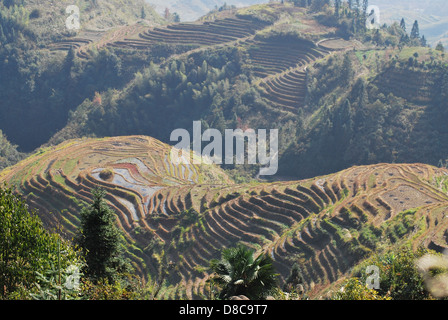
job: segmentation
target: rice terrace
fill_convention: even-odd
[[[107,200],[116,212],[120,227],[125,232],[129,247],[128,254],[141,274],[157,274],[157,267],[170,260],[175,266],[170,275],[172,285],[162,291],[160,296],[167,299],[200,298],[208,295],[206,283],[208,276],[206,269],[209,260],[217,257],[221,248],[243,243],[256,250],[269,252],[283,279],[288,276],[292,261],[302,261],[307,288],[315,295],[321,294],[342,277],[359,261],[369,255],[384,238],[399,242],[405,241],[417,246],[422,244],[430,248],[439,250],[447,247],[446,237],[448,197],[444,191],[448,180],[448,171],[422,164],[402,165],[383,164],[351,168],[338,173],[302,181],[266,183],[253,186],[232,184],[224,171],[213,165],[173,166],[169,159],[169,146],[151,138],[139,136],[113,138],[73,140],[56,147],[51,147],[2,172],[0,179],[14,184],[26,198],[31,206],[39,210],[39,214],[47,226],[63,225],[67,237],[71,236],[78,222],[78,201],[90,203],[90,190],[95,186],[102,186],[108,193]],[[412,229],[404,229],[397,240],[393,228],[407,219],[413,220]],[[364,231],[375,230],[375,241],[365,239]]]
[[[79,243],[90,207],[112,214],[111,233],[123,240],[124,255],[132,268],[125,281],[116,283],[85,277],[82,289],[86,300],[131,299],[139,295],[146,300],[219,300],[248,298],[238,288],[248,287],[246,274],[236,278],[217,272],[233,270],[229,259],[235,247],[247,249],[238,253],[255,280],[267,269],[275,272],[275,291],[264,291],[251,300],[272,298],[278,300],[335,299],[384,300],[403,298],[429,299],[448,297],[448,285],[443,281],[436,292],[428,293],[421,265],[409,260],[431,253],[442,260],[440,270],[424,266],[432,276],[446,276],[446,251],[448,247],[448,139],[448,58],[442,43],[432,47],[419,29],[418,21],[404,20],[369,28],[369,1],[273,1],[240,7],[222,4],[195,21],[182,21],[176,11],[158,15],[148,0],[78,0],[75,5],[80,11],[80,30],[68,30],[64,26],[68,1],[7,0],[0,3],[0,185],[0,219],[11,219],[0,236],[0,299],[79,299],[83,294],[70,292],[66,297],[62,287],[60,259],[71,258],[67,243]],[[46,232],[58,230],[48,238],[51,259],[38,266],[22,257],[13,260],[21,267],[10,267],[5,248],[14,236],[15,206],[20,204],[20,210],[38,214],[26,216],[31,227],[40,223]],[[381,266],[381,292],[365,286],[366,267]],[[202,163],[201,143],[207,141],[208,159],[226,149],[226,161]],[[174,156],[176,137],[182,141],[193,161],[178,161]],[[246,140],[225,136],[229,131],[247,134]],[[245,162],[256,144],[260,153]],[[5,276],[7,267],[14,271],[13,281]],[[262,169],[274,169],[271,176],[262,175]],[[228,149],[218,140],[233,142]],[[22,271],[28,274],[31,283],[26,283]],[[52,269],[57,260],[59,270]],[[267,262],[264,268],[255,264]]]

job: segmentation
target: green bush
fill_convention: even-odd
[[[333,300],[391,300],[390,297],[383,296],[376,291],[377,290],[367,288],[367,286],[362,283],[360,279],[356,278],[349,278],[343,285],[339,291],[335,293],[332,297]]]
[[[57,266],[58,270],[64,270],[72,265],[78,265],[82,261],[77,251],[69,242],[62,240],[58,234],[49,232],[43,227],[43,223],[34,211],[30,212],[26,203],[22,198],[14,194],[12,190],[5,186],[0,188],[0,298],[17,297],[17,292],[23,292],[24,288],[30,292],[39,290],[40,274],[46,274]]]
[[[353,275],[365,283],[369,275],[365,273],[367,266],[372,265],[379,267],[379,282],[380,288],[377,290],[380,295],[387,295],[396,300],[415,300],[432,299],[425,286],[423,278],[416,266],[417,259],[432,251],[425,248],[419,248],[415,251],[407,247],[402,248],[375,255],[367,260],[357,267]]]

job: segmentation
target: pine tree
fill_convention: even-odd
[[[368,0],[363,0],[363,12],[367,13],[365,12],[367,12],[368,5],[369,7]]]
[[[424,35],[423,35],[421,39],[421,46],[426,47],[427,45],[427,41]]]
[[[411,39],[419,39],[420,37],[418,21],[416,19],[415,22],[414,22],[410,36]]]
[[[368,5],[368,0],[363,0],[362,11],[364,17],[364,21],[366,20],[368,15],[367,11],[369,4]]]
[[[335,14],[338,18],[340,16],[341,2],[343,0],[335,0]]]
[[[284,290],[287,292],[297,291],[297,293],[303,293],[303,286],[305,283],[305,281],[302,270],[298,264],[294,263],[293,267],[291,269],[289,276],[286,278],[284,286]]]
[[[125,260],[122,256],[122,236],[116,224],[116,216],[104,200],[106,194],[104,190],[98,189],[92,190],[93,199],[93,203],[88,207],[83,208],[81,212],[81,221],[78,235],[76,240],[83,252],[85,257],[86,263],[84,274],[93,280],[94,282],[102,279],[106,279],[113,283],[117,279],[119,274],[128,270],[128,266]]]
[[[353,134],[354,126],[354,111],[349,100],[347,99],[342,105],[337,112],[334,113],[333,118],[334,116],[333,123],[334,136],[336,139],[336,141],[342,141],[344,144],[348,142]]]
[[[180,17],[178,13],[176,12],[174,12],[173,15],[173,22],[177,23],[180,22]]]
[[[350,54],[345,54],[344,57],[344,61],[343,59],[341,74],[340,78],[342,83],[345,84],[349,84],[352,78],[354,72],[353,69],[352,60],[351,62]]]
[[[5,35],[3,31],[2,25],[0,23],[0,44],[5,45],[6,45],[7,40]],[[1,20],[1,16],[0,14],[0,18]]]
[[[367,105],[369,101],[368,94],[366,86],[366,83],[364,79],[359,79],[354,86],[353,93],[352,91],[353,96],[350,100],[355,102],[355,106],[356,114],[354,118],[354,122],[360,129],[368,121],[367,116]]]
[[[406,32],[406,25],[405,20],[403,17],[400,23],[400,27]]]
[[[75,63],[75,50],[73,46],[71,46],[65,58],[63,66],[63,70],[65,74],[70,75],[72,69]]]
[[[360,0],[355,0],[355,7],[356,15],[359,17],[361,9]]]
[[[171,16],[169,8],[165,8],[164,14],[164,18],[167,20],[169,20]]]

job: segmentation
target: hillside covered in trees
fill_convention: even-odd
[[[314,1],[307,7],[298,1],[218,11],[202,18],[200,22],[148,28],[140,25],[119,28],[83,42],[81,36],[87,29],[61,40],[51,39],[41,44],[29,27],[34,22],[25,17],[29,6],[3,7],[3,37],[14,42],[3,47],[2,73],[14,76],[3,77],[0,127],[11,143],[18,146],[18,151],[29,152],[48,143],[56,144],[74,137],[145,134],[169,143],[170,133],[177,128],[191,129],[192,121],[203,121],[203,130],[209,128],[280,128],[280,175],[303,178],[336,171],[354,165],[384,162],[421,162],[436,165],[445,161],[446,155],[436,143],[428,145],[425,141],[433,137],[444,144],[443,111],[446,62],[444,51],[426,47],[424,35],[419,34],[418,21],[409,32],[402,21],[370,31],[365,25],[367,1],[347,3],[337,0],[334,8],[325,1]],[[24,36],[11,37],[16,31]],[[251,175],[243,167],[242,175]]]
[[[92,224],[88,213],[101,212],[102,237],[107,234],[113,237],[111,255],[103,258],[111,264],[96,264],[87,253],[90,249],[78,252],[69,246],[63,265],[84,264],[89,273],[80,291],[69,297],[108,298],[146,298],[181,299],[227,298],[240,290],[221,281],[229,278],[231,261],[235,255],[245,255],[251,266],[264,265],[271,292],[246,293],[265,298],[267,294],[318,298],[334,294],[346,278],[358,276],[364,261],[376,261],[384,270],[401,259],[419,259],[431,250],[441,252],[448,247],[445,216],[447,197],[447,123],[448,61],[443,44],[430,47],[417,22],[403,19],[369,28],[373,18],[367,10],[369,1],[315,0],[281,1],[241,8],[226,6],[213,10],[196,21],[187,23],[161,18],[144,1],[78,1],[81,29],[68,31],[63,24],[68,15],[64,0],[47,12],[39,9],[37,1],[1,1],[0,7],[0,180],[12,187],[1,192],[2,214],[20,210],[27,221],[26,206],[16,197],[19,193],[42,222],[32,220],[33,229],[53,251],[77,235],[84,246],[92,244],[81,236]],[[181,127],[192,133],[193,121],[201,121],[202,131],[213,127],[223,133],[228,129],[279,129],[279,171],[269,182],[258,179],[259,165],[174,165],[169,151],[171,132]],[[45,245],[36,247],[45,264],[33,264],[11,287],[10,297],[30,296],[23,288],[32,285],[34,297],[53,297],[41,287],[49,281],[41,272],[48,269]],[[405,297],[403,291],[360,291],[356,278],[347,284],[353,289],[345,297],[358,294],[380,299]],[[415,289],[407,297],[431,298],[414,266],[402,271],[416,281]],[[388,288],[399,288],[397,275],[385,272]],[[61,239],[40,228],[59,232]],[[123,278],[113,279],[114,270]],[[6,222],[14,216],[2,215]],[[221,248],[238,248],[221,252]]]

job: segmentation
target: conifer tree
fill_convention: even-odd
[[[348,5],[349,9],[352,9],[353,7],[353,0],[348,0]]]
[[[63,70],[65,74],[70,75],[70,73],[75,63],[75,51],[73,46],[71,46],[66,56],[64,61]]]
[[[106,279],[111,282],[116,281],[119,274],[128,270],[128,265],[123,257],[122,248],[122,236],[116,224],[116,217],[114,213],[107,204],[104,199],[106,194],[104,190],[98,189],[92,190],[93,199],[93,203],[88,207],[83,208],[81,212],[81,221],[78,235],[76,240],[84,254],[86,262],[84,273],[95,282],[102,279]]]
[[[427,45],[427,41],[424,35],[423,35],[421,39],[421,46],[426,47]]]
[[[7,40],[5,35],[3,31],[2,25],[0,23],[0,44],[5,45]],[[0,18],[1,20],[1,15]]]
[[[349,54],[345,54],[342,66],[341,75],[341,79],[342,83],[347,84],[349,84],[354,73],[353,68],[352,62]]]
[[[355,0],[355,8],[356,14],[359,18],[361,8],[360,1],[361,0]]]
[[[405,20],[403,17],[400,23],[400,27],[405,31],[406,31],[406,25]]]
[[[363,19],[365,24],[365,20],[366,20],[368,15],[367,11],[369,4],[368,5],[368,0],[363,0],[362,11],[362,12],[364,19]]]
[[[410,36],[411,39],[419,39],[420,37],[419,27],[418,22],[416,19],[415,21],[412,28]]]
[[[436,47],[435,50],[443,52],[445,51],[445,49],[442,43],[440,42],[439,42]]]
[[[343,0],[335,0],[335,14],[338,18],[340,16],[340,12],[342,1]]]

